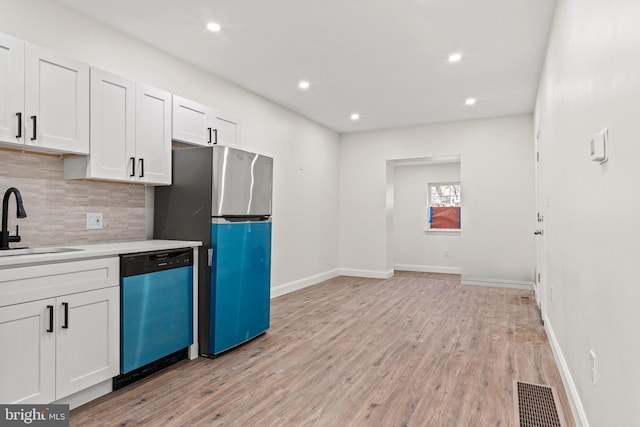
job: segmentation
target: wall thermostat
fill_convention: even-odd
[[[590,142],[590,150],[591,160],[596,162],[603,163],[607,161],[607,128],[598,133],[593,136]]]

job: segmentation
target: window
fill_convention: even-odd
[[[459,230],[461,227],[461,194],[459,182],[450,182],[446,183],[429,183],[429,230]]]

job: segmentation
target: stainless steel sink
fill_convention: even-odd
[[[14,249],[0,250],[0,257],[13,256],[25,255],[46,254],[60,253],[78,251],[82,251],[83,249],[76,248],[60,247],[43,247],[39,248],[18,248]]]

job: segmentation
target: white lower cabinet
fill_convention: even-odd
[[[56,328],[56,399],[68,396],[119,374],[119,303],[120,297],[119,286],[99,290],[75,294],[57,298],[58,324]]]
[[[0,384],[0,402],[9,404],[22,403],[47,403],[55,400],[55,334],[47,332],[49,320],[49,307],[54,307],[55,299],[50,299],[26,303],[0,308],[0,340],[4,349],[0,353],[0,369],[2,380]]]
[[[31,267],[34,271],[25,275],[26,269],[10,269],[1,271],[8,278],[0,280],[0,297],[5,296],[3,302],[12,303],[19,287],[29,287],[32,295],[53,297],[17,303],[0,307],[0,341],[3,347],[0,356],[0,403],[44,404],[54,402],[107,380],[119,374],[119,348],[120,298],[119,285],[95,289],[106,283],[118,284],[118,268],[117,259],[80,261]],[[90,290],[82,291],[83,284]],[[62,293],[55,296],[56,290]]]

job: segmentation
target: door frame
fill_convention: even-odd
[[[543,150],[543,144],[540,135],[540,125],[538,122],[535,138],[535,189],[536,211],[534,222],[536,249],[536,264],[534,280],[534,290],[536,301],[540,310],[541,319],[543,323],[546,316],[548,290],[545,271],[546,270],[545,245],[544,214],[544,209],[545,205],[544,200],[543,161],[544,161]]]

